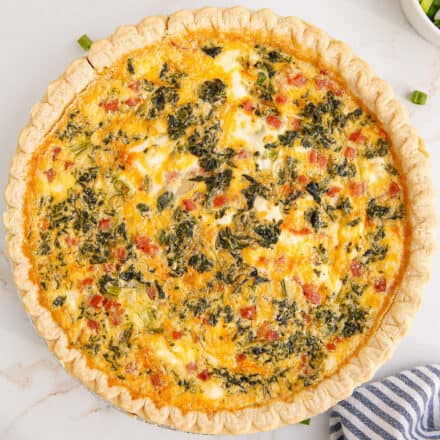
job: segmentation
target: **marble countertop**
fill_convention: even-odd
[[[203,437],[162,429],[127,417],[93,395],[68,375],[52,356],[31,325],[22,308],[13,283],[4,245],[4,229],[1,225],[0,277],[0,439],[17,440],[39,439],[90,440],[105,436],[105,440],[152,438],[160,437],[164,440],[194,439]],[[14,152],[18,133],[25,124],[32,104],[39,100],[49,82],[58,76],[72,59],[83,54],[74,41],[83,32],[96,39],[107,36],[120,24],[135,23],[145,16],[170,12],[177,9],[201,7],[205,2],[186,0],[143,0],[76,0],[71,2],[55,0],[11,0],[2,2],[0,21],[0,103],[0,143],[5,157],[0,163],[0,184],[2,193],[6,184],[9,162]],[[240,4],[256,9],[270,6],[281,15],[296,15],[321,27],[334,36],[345,41],[385,79],[392,85],[399,99],[407,106],[413,123],[420,131],[431,155],[436,187],[440,186],[440,50],[421,39],[405,20],[397,0],[343,0],[285,1],[241,0]],[[375,376],[380,378],[403,369],[429,362],[440,362],[440,256],[435,256],[433,277],[426,291],[424,303],[409,334],[391,359]],[[272,432],[241,437],[263,440],[302,439],[327,439],[328,413],[313,419],[310,427],[300,425],[288,427]],[[415,88],[427,91],[430,97],[426,106],[418,107],[408,102],[408,94]],[[237,2],[209,0],[211,5],[232,6]],[[4,211],[4,201],[0,200],[0,210]]]

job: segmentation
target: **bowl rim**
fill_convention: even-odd
[[[427,27],[428,27],[436,34],[439,39],[440,37],[440,28],[439,28],[433,23],[425,12],[420,4],[419,0],[408,0],[411,2],[415,5],[419,12],[418,13],[423,16],[423,20]]]

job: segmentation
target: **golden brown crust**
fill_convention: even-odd
[[[279,17],[269,10],[252,11],[238,7],[229,9],[206,8],[195,11],[180,11],[168,17],[148,17],[135,26],[122,26],[108,39],[95,42],[86,58],[75,61],[66,71],[61,78],[50,85],[46,95],[32,110],[30,120],[20,135],[17,151],[11,163],[9,182],[6,191],[7,210],[4,220],[7,231],[7,247],[14,271],[14,277],[25,307],[39,332],[67,370],[94,391],[125,411],[151,422],[187,431],[217,434],[235,434],[274,429],[283,425],[295,423],[324,411],[353,392],[354,387],[371,378],[382,363],[391,356],[397,344],[406,333],[420,304],[424,286],[430,275],[430,262],[435,240],[434,236],[436,223],[432,183],[427,156],[417,132],[410,125],[406,110],[395,98],[389,85],[377,77],[368,65],[360,59],[343,43],[332,39],[322,31],[294,17]],[[221,31],[248,30],[265,34],[268,40],[289,39],[292,44],[305,50],[309,56],[327,68],[337,72],[345,81],[350,89],[377,117],[387,131],[392,141],[396,158],[400,162],[407,181],[409,214],[412,230],[408,266],[392,304],[382,320],[378,329],[356,355],[334,375],[321,382],[311,390],[304,390],[288,402],[278,401],[262,407],[231,412],[223,411],[211,414],[192,412],[184,414],[175,407],[156,408],[149,399],[133,399],[125,388],[108,385],[106,377],[102,372],[88,368],[84,357],[76,350],[70,349],[65,335],[52,318],[49,312],[38,303],[38,287],[29,279],[29,262],[23,253],[22,211],[27,165],[32,153],[63,112],[65,108],[102,70],[111,65],[123,54],[158,41],[166,36],[196,31],[211,28]]]

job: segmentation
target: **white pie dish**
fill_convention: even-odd
[[[401,5],[404,12],[407,18],[410,23],[422,37],[436,46],[440,47],[440,29],[431,21],[423,10],[418,0],[400,0]]]

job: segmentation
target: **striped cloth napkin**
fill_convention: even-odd
[[[330,421],[330,440],[374,440],[378,439],[399,440],[440,439],[440,365],[433,364],[411,369],[377,382],[373,382],[358,388],[351,397],[341,402],[332,409]]]

